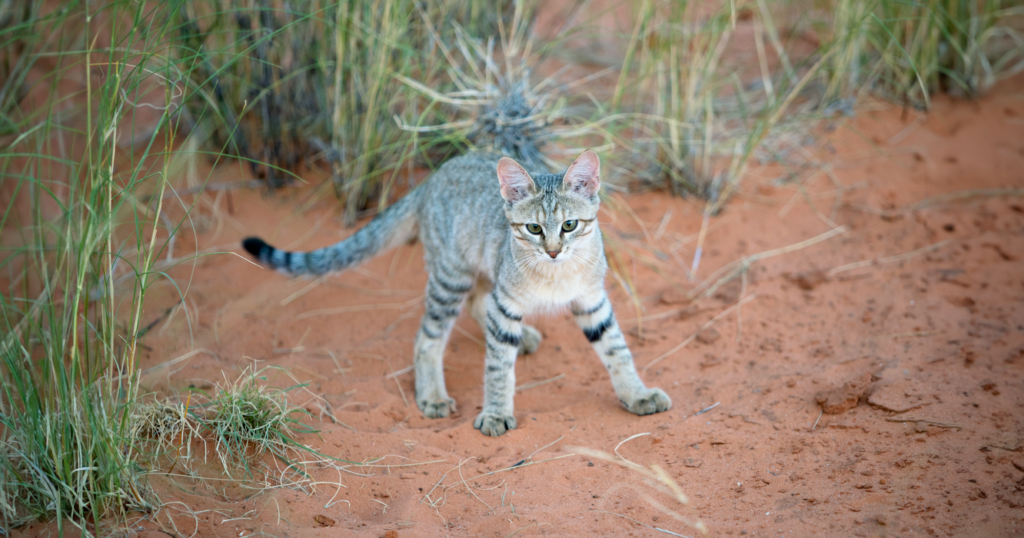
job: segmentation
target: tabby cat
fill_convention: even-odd
[[[319,274],[346,269],[378,253],[418,237],[423,244],[428,275],[424,313],[416,340],[414,356],[416,403],[429,418],[447,417],[456,407],[445,386],[442,354],[455,320],[467,299],[472,317],[479,323],[486,337],[484,404],[473,425],[487,436],[498,436],[517,426],[513,410],[516,356],[535,351],[541,340],[540,331],[522,322],[526,315],[569,308],[609,374],[616,394],[628,411],[641,416],[668,410],[672,402],[663,390],[646,387],[636,371],[631,354],[614,315],[603,285],[607,264],[598,222],[600,162],[596,153],[588,150],[578,157],[563,174],[530,173],[513,159],[482,153],[467,154],[448,161],[427,180],[350,237],[334,245],[305,253],[282,252],[257,238],[244,239],[243,247],[264,264],[287,274]],[[496,170],[498,185],[492,182]]]

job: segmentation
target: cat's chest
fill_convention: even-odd
[[[577,273],[567,272],[563,274],[538,276],[528,279],[520,289],[531,310],[539,311],[550,310],[559,310],[568,306],[572,302],[593,291],[595,286],[591,278],[585,278]]]

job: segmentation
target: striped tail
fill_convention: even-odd
[[[419,196],[419,189],[415,189],[376,217],[350,237],[328,247],[306,252],[290,252],[275,248],[256,236],[242,240],[242,247],[261,263],[271,268],[290,275],[301,275],[306,274],[319,275],[348,268],[374,256],[378,253],[397,246],[414,238],[417,232],[416,203]]]

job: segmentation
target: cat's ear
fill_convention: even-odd
[[[567,192],[590,198],[597,194],[600,188],[600,163],[598,155],[592,150],[587,150],[578,157],[569,167],[564,176],[563,183],[564,187]]]
[[[526,198],[535,191],[535,186],[533,181],[529,174],[524,168],[511,158],[506,157],[502,157],[497,164],[497,173],[501,187],[501,195],[508,203],[515,203]]]

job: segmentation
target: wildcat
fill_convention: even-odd
[[[473,425],[484,434],[496,437],[517,426],[513,410],[516,356],[536,351],[541,339],[540,331],[522,322],[527,314],[569,308],[610,375],[616,395],[630,413],[645,415],[668,410],[672,403],[664,391],[643,385],[603,287],[607,264],[598,223],[600,164],[597,154],[589,150],[580,155],[563,174],[531,173],[511,158],[482,153],[471,153],[448,160],[427,180],[350,237],[334,245],[305,253],[282,252],[257,238],[244,239],[242,246],[262,263],[287,274],[321,274],[348,268],[382,251],[418,237],[424,246],[426,267],[429,273],[425,303],[426,308],[415,342],[414,362],[417,405],[428,418],[446,417],[455,409],[455,403],[446,390],[443,368],[443,352],[456,316],[467,301],[473,318],[480,324],[486,338],[484,406]]]

